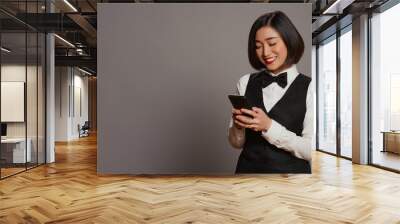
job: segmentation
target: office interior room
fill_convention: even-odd
[[[89,131],[96,132],[96,122],[89,122],[89,118],[95,117],[96,100],[95,89],[96,84],[95,67],[93,48],[90,48],[91,39],[88,44],[78,31],[69,32],[71,28],[60,27],[59,24],[45,25],[51,20],[37,17],[51,12],[55,15],[64,9],[59,1],[1,1],[1,8],[1,87],[1,129],[2,133],[0,177],[5,178],[44,164],[54,162],[54,144],[75,140],[88,135]],[[67,33],[56,33],[50,37],[48,33],[67,29]],[[68,41],[64,35],[73,37],[74,44]],[[80,61],[76,58],[86,58]],[[52,21],[58,21],[57,17]]]
[[[181,175],[105,175],[97,173],[98,153],[98,132],[113,134],[113,130],[97,130],[97,100],[97,53],[97,32],[98,24],[97,15],[99,4],[166,4],[169,0],[1,0],[0,5],[1,126],[0,165],[0,223],[34,223],[59,222],[82,223],[86,222],[103,223],[123,222],[130,223],[254,223],[400,223],[400,203],[395,199],[400,197],[400,102],[397,97],[400,93],[400,68],[396,60],[400,47],[400,32],[395,28],[400,20],[400,3],[395,0],[336,0],[198,1],[179,0],[174,3],[256,4],[275,3],[309,3],[312,8],[312,66],[312,86],[314,90],[315,128],[312,175],[247,175],[225,176]]]
[[[37,166],[45,162],[45,112],[45,75],[44,71],[45,61],[45,35],[32,27],[26,27],[15,22],[14,29],[5,33],[2,25],[1,40],[1,131],[2,135],[1,142],[1,164],[0,162],[1,177],[5,177]],[[2,20],[6,18],[2,14]]]

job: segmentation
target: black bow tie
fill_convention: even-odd
[[[264,88],[274,82],[276,82],[280,87],[285,88],[287,84],[287,73],[282,73],[276,76],[273,76],[266,72],[265,73],[261,75],[262,83],[262,88]]]

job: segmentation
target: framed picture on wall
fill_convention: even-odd
[[[1,122],[24,122],[24,111],[25,91],[25,82],[1,82]]]

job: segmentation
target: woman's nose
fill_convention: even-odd
[[[271,52],[271,51],[270,47],[266,46],[263,48],[263,56],[268,56]]]

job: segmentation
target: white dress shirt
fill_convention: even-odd
[[[294,156],[311,162],[311,157],[313,133],[313,114],[314,112],[313,107],[312,84],[310,83],[308,88],[306,102],[306,112],[303,127],[302,136],[297,136],[295,133],[288,130],[283,126],[274,120],[272,119],[271,127],[266,131],[261,132],[262,137],[270,143],[283,150],[290,151]],[[262,89],[265,109],[269,112],[273,107],[283,96],[294,80],[299,74],[295,64],[289,68],[281,72],[287,72],[287,84],[285,88],[280,87],[276,82],[274,82]],[[228,138],[231,145],[236,148],[243,148],[245,141],[245,129],[239,129],[234,126],[232,118],[231,117],[228,133]],[[243,75],[237,84],[238,95],[243,95],[245,94],[250,74]],[[278,74],[269,73],[274,77]]]

